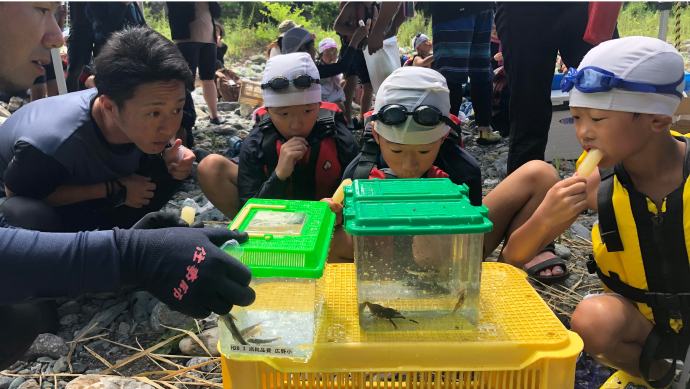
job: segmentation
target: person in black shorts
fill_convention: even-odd
[[[192,76],[182,57],[172,43],[153,30],[133,27],[112,35],[95,60],[96,88],[37,101],[16,112],[4,122],[0,138],[0,210],[8,224],[23,228],[53,232],[71,232],[118,227],[129,228],[147,213],[160,210],[174,194],[191,171],[195,157],[191,150],[179,148],[183,141],[177,139],[171,148],[168,144],[181,127],[186,87],[192,84]],[[133,74],[122,69],[139,69],[144,74]]]
[[[74,92],[79,90],[80,84],[79,80],[83,69],[91,60],[95,37],[92,25],[86,16],[86,2],[70,2],[70,32],[67,41],[67,53],[68,65],[66,81],[68,92]]]
[[[136,2],[116,2],[88,2],[85,13],[88,20],[92,23],[94,35],[94,41],[93,56],[96,57],[111,35],[116,32],[124,29],[129,26],[145,26],[146,22],[143,14]]]
[[[345,116],[348,121],[348,128],[354,128],[352,116],[352,102],[358,82],[362,85],[362,95],[360,103],[360,110],[359,123],[363,123],[363,114],[369,111],[373,97],[373,90],[369,76],[368,69],[363,54],[362,49],[366,44],[366,40],[360,44],[350,67],[344,74],[346,82],[344,87],[345,97]],[[369,22],[369,28],[375,23],[378,16],[378,9],[375,2],[341,2],[340,7],[340,13],[335,23],[334,28],[341,38],[341,49],[340,53],[341,59],[350,43],[352,36],[359,26],[359,22]]]
[[[218,115],[217,108],[217,90],[214,82],[218,50],[216,30],[214,22],[214,18],[220,17],[220,4],[216,2],[167,2],[168,12],[172,39],[177,45],[188,64],[193,75],[197,74],[197,67],[201,82],[204,99],[207,104],[211,123],[216,124],[221,124],[225,122],[223,118]]]

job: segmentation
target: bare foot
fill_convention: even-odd
[[[554,253],[546,251],[539,254],[531,261],[525,265],[526,270],[527,269],[539,264],[547,260],[555,257]],[[548,268],[541,271],[538,275],[544,277],[559,276],[565,273],[561,266],[554,266],[550,269]]]

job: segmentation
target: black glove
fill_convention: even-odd
[[[188,223],[182,219],[177,214],[169,212],[151,212],[146,215],[135,224],[131,229],[155,229],[173,227],[190,227]],[[190,226],[193,228],[204,228],[203,221],[196,221]]]
[[[142,287],[172,309],[196,318],[206,318],[210,313],[227,314],[234,305],[247,306],[255,301],[255,293],[249,286],[251,275],[250,268],[216,247],[233,238],[242,244],[249,238],[245,232],[232,231],[225,228],[192,229],[186,228],[166,228],[151,230],[123,230],[115,229],[115,241],[121,257],[121,277],[123,284],[132,284]]]

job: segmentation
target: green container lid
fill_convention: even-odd
[[[228,228],[247,232],[250,236],[247,242],[242,244],[243,254],[240,260],[250,268],[254,277],[320,278],[323,272],[333,231],[335,217],[326,202],[251,199],[245,205]]]
[[[492,224],[488,218],[488,210],[484,205],[476,207],[471,205],[467,196],[469,187],[454,184],[447,178],[440,179],[419,179],[357,180],[350,186],[345,188],[345,197],[344,222],[347,233],[358,236],[397,236],[465,234],[484,233],[492,230]]]

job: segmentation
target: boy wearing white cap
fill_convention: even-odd
[[[318,69],[308,53],[291,53],[268,59],[262,81],[262,96],[265,104],[257,113],[257,124],[245,139],[240,152],[239,168],[224,157],[212,155],[204,159],[198,168],[198,177],[201,188],[212,203],[222,212],[232,219],[243,204],[251,198],[318,200],[332,195],[340,183],[344,169],[357,155],[358,149],[356,140],[347,128],[342,112],[334,103],[321,103],[321,90]]]
[[[414,49],[417,53],[412,59],[412,60],[405,64],[405,66],[415,66],[431,68],[431,64],[433,63],[433,54],[430,54],[433,47],[433,43],[426,34],[418,33],[413,37],[412,41],[412,45]]]
[[[690,243],[690,188],[688,177],[690,170],[688,138],[669,131],[672,118],[681,101],[684,87],[684,64],[681,55],[670,45],[660,40],[644,37],[630,37],[603,42],[585,56],[578,69],[570,69],[564,77],[562,89],[570,92],[570,108],[574,119],[577,136],[583,148],[592,157],[583,158],[581,173],[555,185],[535,214],[535,221],[542,226],[528,235],[520,235],[526,250],[549,231],[556,229],[555,224],[574,218],[586,208],[599,212],[599,222],[592,230],[593,254],[588,265],[589,271],[598,275],[607,293],[584,299],[575,310],[571,322],[572,329],[583,338],[585,351],[600,361],[621,370],[609,378],[606,388],[629,388],[667,387],[674,378],[676,359],[685,360],[683,380],[690,365],[686,355],[690,341]],[[598,163],[599,168],[586,178],[585,166]],[[663,359],[673,359],[671,368]],[[538,215],[551,215],[537,220]]]
[[[481,179],[478,166],[475,159],[448,137],[453,127],[457,128],[450,116],[450,97],[445,78],[434,70],[418,67],[402,67],[393,72],[382,84],[376,97],[374,114],[369,116],[374,142],[367,142],[363,145],[362,154],[355,159],[345,171],[343,178],[359,179],[366,178],[390,179],[399,178],[450,178],[455,184],[468,184],[470,201],[474,205],[485,204],[489,209],[489,217],[495,229],[484,236],[484,257],[488,257],[505,239],[504,251],[519,244],[519,240],[508,239],[519,229],[526,228],[528,233],[531,226],[523,227],[540,204],[551,187],[560,180],[554,167],[542,161],[532,161],[508,177],[482,200]],[[547,234],[539,243],[534,251],[521,253],[522,266],[538,269],[549,269],[548,275],[542,274],[544,281],[559,278],[566,274],[563,260],[553,258],[553,253],[539,252],[559,234]],[[330,255],[341,260],[352,258],[353,253],[350,238],[339,225],[333,238]],[[342,211],[342,205],[338,206],[326,199],[335,213]]]

